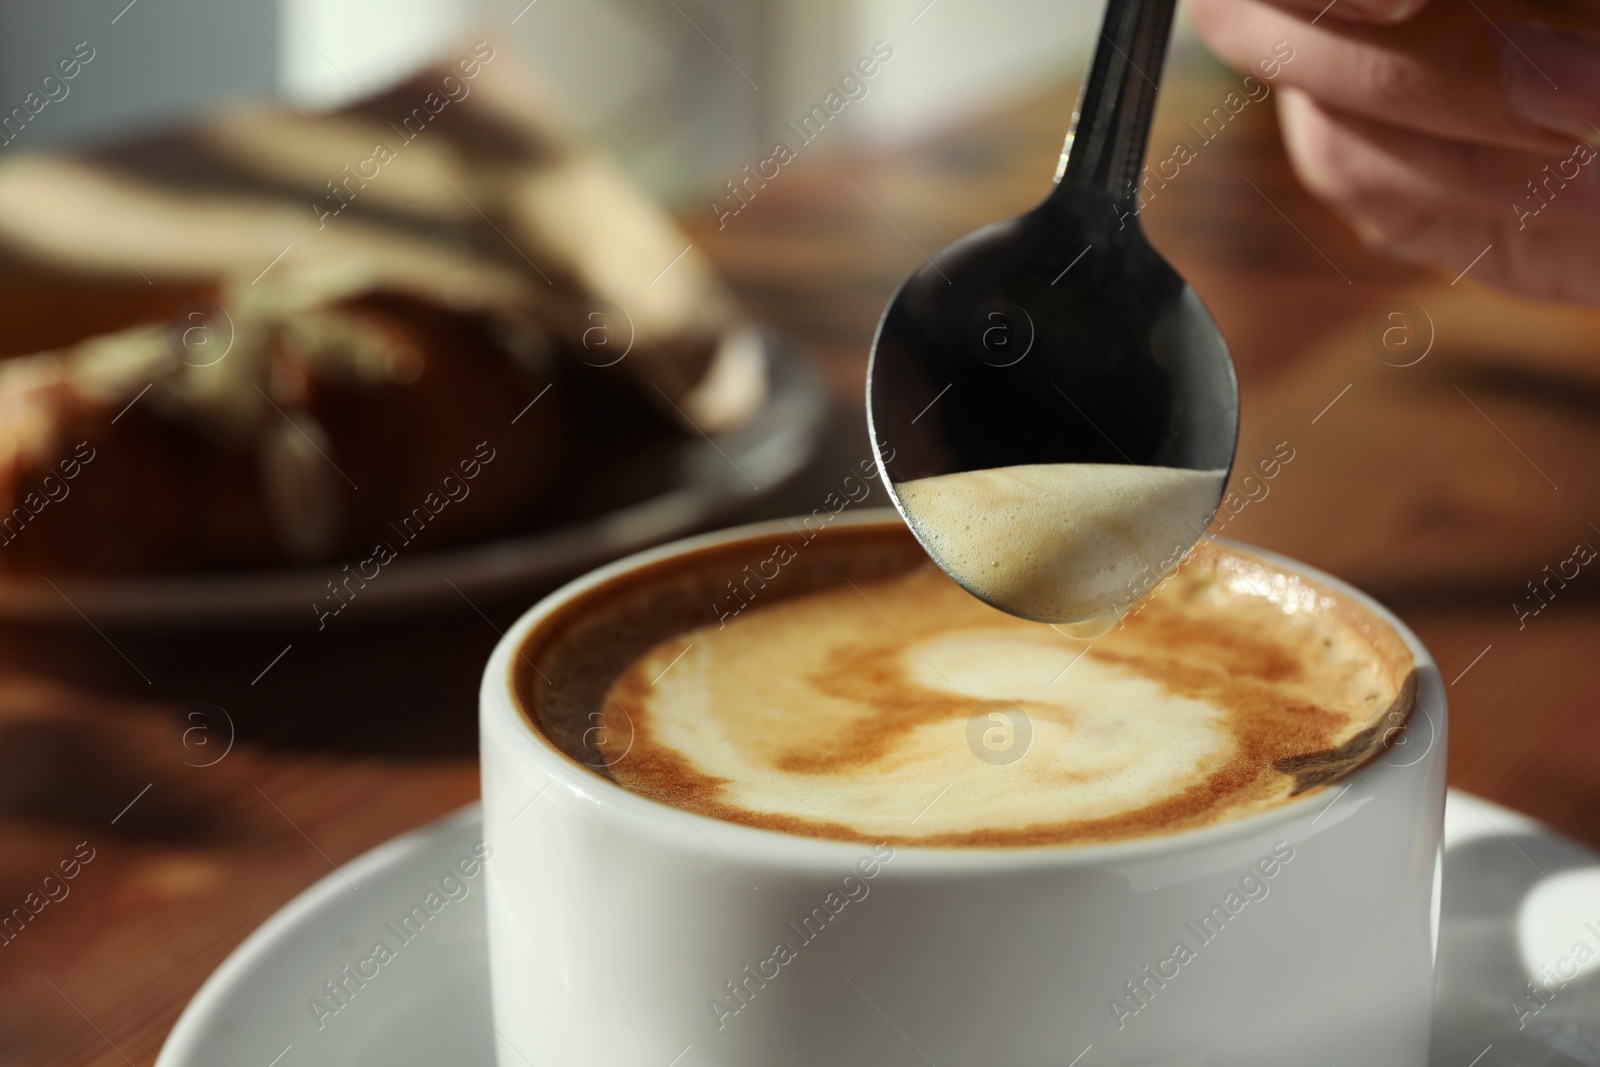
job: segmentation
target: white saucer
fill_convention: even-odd
[[[163,1048],[155,1067],[265,1067],[493,1066],[481,871],[468,878],[453,870],[481,839],[481,815],[475,805],[383,845],[312,886],[261,926],[212,975],[187,1007]],[[1447,809],[1439,971],[1432,1063],[1435,1067],[1600,1067],[1600,856],[1503,807],[1452,790]],[[432,890],[437,909],[404,944],[390,927]],[[1581,941],[1595,955],[1563,989],[1541,969],[1574,971],[1573,948]],[[341,979],[346,966],[373,976],[360,985],[346,978],[344,1004],[330,998],[322,983]],[[1538,1006],[1524,985],[1530,978],[1556,989],[1547,1006],[1519,1021],[1516,1012]],[[389,962],[361,965],[378,941],[398,947]],[[308,1005],[315,996],[326,1005],[320,1014]]]

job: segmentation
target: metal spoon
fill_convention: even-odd
[[[1086,612],[1082,604],[1053,609],[984,587],[940,555],[941,518],[908,514],[903,483],[939,475],[1039,464],[1106,464],[1216,472],[1215,494],[1192,502],[1180,550],[1192,549],[1216,509],[1237,442],[1238,388],[1226,343],[1198,296],[1147,243],[1138,219],[1140,172],[1176,0],[1111,0],[1052,191],[1038,207],[1018,218],[984,227],[950,244],[902,283],[879,323],[868,368],[868,424],[886,486],[926,550],[967,589],[1005,611],[1054,623],[1110,615],[1127,608],[1111,602]]]

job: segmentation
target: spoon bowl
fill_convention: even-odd
[[[1066,622],[1115,613],[1119,605],[1092,597],[1075,601],[1006,594],[949,561],[952,515],[908,509],[903,484],[925,478],[1006,468],[1085,464],[1130,468],[1134,486],[1154,467],[1207,473],[1203,491],[1181,497],[1195,514],[1183,516],[1181,544],[1165,545],[1158,560],[1148,545],[1129,545],[1145,573],[1194,546],[1218,504],[1236,446],[1239,390],[1225,341],[1198,296],[1145,239],[1138,217],[1137,182],[1174,0],[1110,0],[1104,29],[1053,190],[1032,212],[970,233],[938,252],[900,286],[880,321],[868,368],[868,423],[886,485],[924,547],[959,583],[1000,609],[1043,621]]]

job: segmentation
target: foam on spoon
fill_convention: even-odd
[[[1116,464],[1033,464],[949,474],[898,483],[896,490],[909,522],[933,559],[971,593],[1008,612],[1035,621],[1076,624],[1076,636],[1095,636],[1106,631],[1130,605],[1144,598],[1200,537],[1221,496],[1227,472]]]

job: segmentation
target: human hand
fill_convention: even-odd
[[[1600,26],[1591,7],[1587,26],[1579,18],[1583,0],[1548,0],[1537,6],[1512,0],[1270,0],[1187,0],[1189,15],[1220,56],[1244,68],[1285,40],[1295,52],[1275,79],[1282,91],[1280,118],[1290,156],[1302,181],[1337,211],[1368,243],[1455,275],[1474,262],[1471,278],[1521,295],[1600,307]]]

